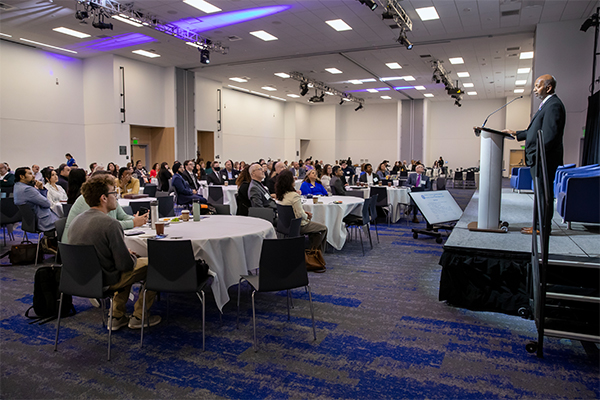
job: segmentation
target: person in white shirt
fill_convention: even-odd
[[[322,184],[325,188],[329,194],[331,194],[330,181],[331,181],[332,173],[332,167],[330,164],[326,164],[323,169],[323,172],[320,178]]]
[[[39,181],[43,182],[43,176],[40,170],[40,166],[36,164],[33,164],[31,170],[32,168],[32,172],[34,175],[34,179]]]
[[[359,181],[371,185],[378,185],[380,181],[379,177],[377,175],[373,173],[373,169],[371,164],[367,163],[366,165],[365,163],[365,173],[360,176]]]
[[[48,190],[47,197],[53,204],[63,201],[67,201],[68,197],[66,193],[62,187],[57,184],[58,180],[58,175],[56,171],[46,166],[41,172],[43,176],[44,187]]]

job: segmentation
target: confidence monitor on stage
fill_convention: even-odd
[[[449,192],[445,190],[438,191],[427,191],[413,192],[409,193],[411,198],[412,198],[428,223],[432,225],[448,222],[457,221],[461,218],[463,212]]]

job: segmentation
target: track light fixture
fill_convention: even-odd
[[[308,92],[309,91],[308,84],[305,82],[301,82],[300,85],[300,94],[301,96],[305,96]]]
[[[409,50],[412,50],[413,46],[412,42],[410,42],[406,35],[406,34],[405,30],[402,30],[397,41],[399,43],[404,46]]]
[[[363,105],[361,102],[357,108],[355,108],[355,111],[359,111],[359,110],[363,109]]]
[[[311,97],[308,101],[312,103],[319,103],[324,102],[324,98],[325,94],[323,91],[320,96],[318,94],[316,88],[315,90],[315,95]]]
[[[345,101],[355,102],[360,104],[364,103],[364,99],[355,96],[351,93],[343,92],[336,89],[320,81],[315,80],[305,76],[301,73],[293,71],[294,72],[289,72],[289,77],[300,82],[300,94],[303,96],[307,94],[310,88],[315,88],[315,96],[311,97],[311,102],[324,102],[325,94],[332,96],[339,96],[341,100],[340,105]],[[317,95],[317,90],[321,92],[320,96]]]
[[[599,12],[596,12],[596,13],[589,17],[582,25],[580,29],[581,31],[586,32],[591,26],[595,27],[599,26],[600,23]]]
[[[113,30],[113,24],[111,23],[106,23],[104,22],[104,18],[105,16],[103,12],[99,12],[101,13],[96,14],[96,19],[92,22],[92,26],[95,28],[102,30],[107,29]]]
[[[343,105],[345,101],[344,101],[343,97],[341,100],[340,98],[340,102],[339,105]]]
[[[378,6],[378,5],[375,1],[371,0],[358,0],[360,3],[365,5],[371,9],[373,12]]]
[[[200,51],[200,62],[203,64],[210,64],[210,51],[206,49],[199,49],[201,48],[197,49]]]

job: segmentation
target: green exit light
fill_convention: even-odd
[[[134,139],[133,142],[134,145],[138,145],[138,140],[136,139]]]

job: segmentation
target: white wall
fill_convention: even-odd
[[[196,130],[209,131],[214,132],[215,156],[218,155],[222,158],[223,150],[223,137],[222,132],[218,131],[218,116],[217,112],[218,106],[218,101],[217,90],[222,89],[222,110],[224,105],[222,83],[201,77],[197,72],[195,78],[195,118]],[[221,115],[223,118],[223,109]]]
[[[340,107],[337,105],[314,105],[310,107],[309,126],[308,137],[302,137],[310,139],[306,154],[308,157],[312,156],[314,160],[324,160],[330,164],[335,159],[336,151],[337,115],[336,110]]]
[[[82,60],[38,50],[4,41],[0,41],[0,128],[0,159],[4,162],[8,162],[13,170],[20,166],[30,166],[35,163],[43,167],[49,165],[57,166],[66,160],[63,154],[70,152],[80,164],[85,161],[85,144],[83,111]]]

